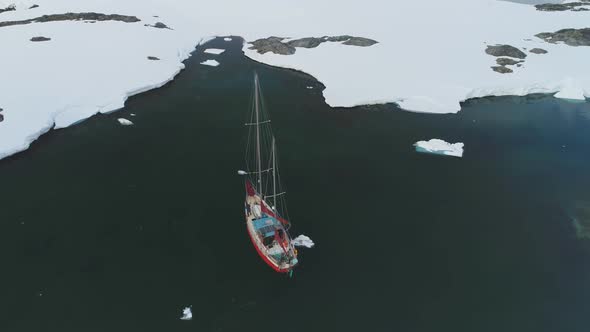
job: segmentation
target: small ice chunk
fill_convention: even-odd
[[[128,126],[133,125],[133,121],[132,123],[130,120],[123,118],[119,118],[117,119],[120,124],[124,126]]]
[[[226,37],[225,36],[224,41],[232,41],[232,38],[228,37]]]
[[[302,235],[297,236],[296,238],[292,240],[292,242],[295,246],[302,247],[312,248],[315,245],[313,241],[307,236],[302,234]]]
[[[419,141],[414,144],[415,148],[417,152],[445,155],[451,156],[462,157],[464,144],[462,143],[449,143],[443,140],[439,139],[432,139],[428,141]]]
[[[215,60],[210,59],[202,62],[201,63],[202,65],[213,66],[214,66],[214,67],[219,65],[219,62]]]
[[[136,116],[136,114],[135,113],[131,113],[130,116]]]
[[[206,53],[211,54],[215,54],[217,55],[222,53],[226,50],[225,49],[209,48],[203,51]]]
[[[192,313],[190,305],[189,307],[185,307],[183,310],[182,316],[179,318],[182,320],[192,320]]]
[[[313,89],[313,86],[308,86],[305,88],[309,89]]]

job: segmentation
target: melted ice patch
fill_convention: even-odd
[[[295,246],[302,247],[312,248],[315,245],[313,241],[307,236],[302,234],[302,235],[297,236],[296,238],[292,240],[292,242]]]
[[[182,320],[192,320],[192,312],[190,307],[185,307],[183,310],[182,316],[179,318]]]
[[[426,153],[454,156],[458,157],[462,157],[464,144],[462,143],[449,143],[443,140],[439,139],[432,139],[428,141],[419,141],[414,144],[415,148],[417,152]]]
[[[205,50],[204,49],[204,53],[213,54],[217,55],[222,53],[226,50],[225,49],[209,48]]]
[[[130,120],[123,118],[118,118],[117,120],[120,124],[124,126],[128,126],[133,125],[133,121],[132,123]]]
[[[210,59],[205,61],[204,61],[199,64],[203,65],[212,66],[214,67],[219,65],[219,62],[215,60]]]

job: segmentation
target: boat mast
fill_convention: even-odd
[[[272,164],[273,176],[273,205],[272,209],[276,211],[276,199],[277,195],[276,188],[276,150],[275,139],[273,135],[272,140],[272,158],[273,166]]]
[[[260,194],[262,195],[262,167],[261,162],[260,139],[260,132],[259,109],[259,91],[258,76],[256,72],[254,79],[255,87],[255,101],[256,123],[256,152],[257,158],[258,180],[258,189]]]

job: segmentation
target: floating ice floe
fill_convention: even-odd
[[[182,316],[179,318],[182,320],[192,320],[192,314],[191,307],[185,307],[183,310]]]
[[[224,41],[232,41],[232,38],[228,37],[226,37],[225,36]]]
[[[313,89],[313,86],[308,86],[305,88],[309,89]]]
[[[131,113],[130,116],[136,116],[136,114],[135,113]]]
[[[432,139],[428,141],[419,141],[414,144],[415,148],[417,152],[444,155],[459,157],[462,157],[463,151],[464,143],[449,143],[443,140],[439,139]]]
[[[133,125],[133,121],[132,123],[130,120],[123,118],[119,118],[117,119],[120,124],[124,126],[128,126]]]
[[[215,60],[209,59],[210,60],[206,60],[200,63],[201,65],[214,66],[214,67],[219,65],[219,62]]]
[[[217,55],[222,53],[225,52],[225,49],[209,48],[205,50],[204,49],[204,53],[213,54]]]
[[[308,236],[304,235],[300,235],[293,239],[292,241],[295,246],[302,247],[312,248],[315,244],[314,243]]]

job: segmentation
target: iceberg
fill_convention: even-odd
[[[462,157],[463,151],[464,143],[449,143],[443,140],[439,139],[432,139],[428,141],[419,141],[414,144],[415,148],[417,152],[443,155],[459,157]]]
[[[218,55],[226,51],[224,50],[226,49],[209,48],[205,50],[204,49],[204,53],[213,54]]]
[[[313,241],[307,236],[302,234],[293,239],[292,241],[295,246],[302,247],[311,248],[315,245]]]
[[[206,60],[200,63],[200,64],[210,66],[214,66],[214,67],[219,65],[219,62],[215,60],[209,59],[210,60]]]
[[[117,119],[120,124],[124,126],[128,126],[133,125],[133,121],[132,123],[130,120],[123,118],[119,118]]]
[[[182,316],[179,318],[182,320],[192,320],[193,315],[192,314],[191,307],[186,307],[183,309]]]

